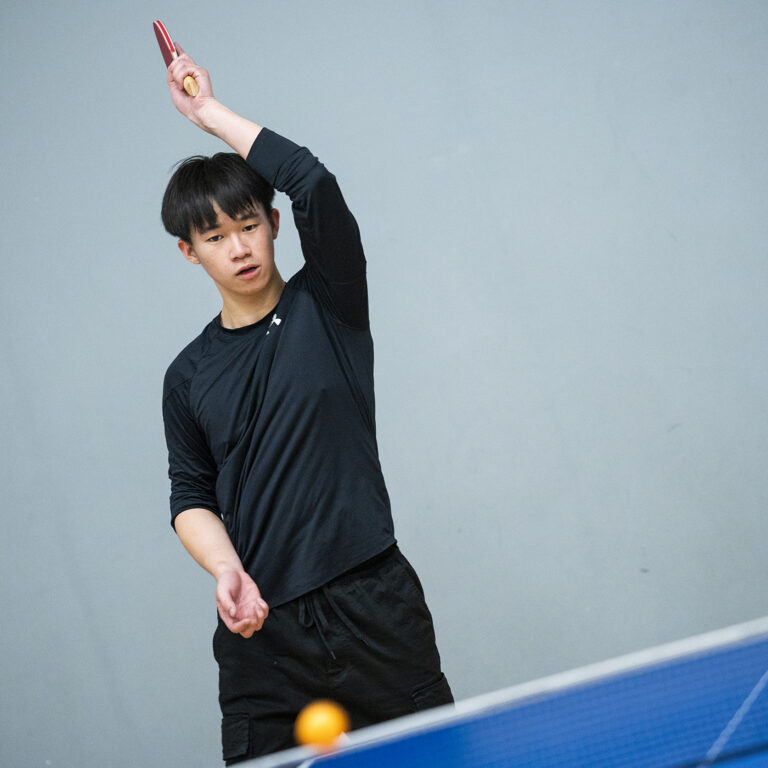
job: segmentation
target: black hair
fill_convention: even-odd
[[[266,215],[271,216],[274,188],[250,167],[242,157],[234,153],[221,152],[209,157],[196,155],[180,162],[169,182],[163,198],[161,213],[163,225],[170,234],[189,243],[194,229],[201,232],[216,226],[217,216],[213,206],[214,201],[227,216],[234,218],[258,212],[260,205]]]

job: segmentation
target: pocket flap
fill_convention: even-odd
[[[412,697],[416,711],[420,711],[447,704],[453,703],[454,699],[449,685],[445,675],[441,673],[440,677],[433,683],[413,692]]]
[[[249,746],[249,741],[250,719],[248,715],[242,714],[236,715],[227,715],[222,718],[222,740],[223,760],[229,760],[247,755]]]

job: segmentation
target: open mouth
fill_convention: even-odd
[[[239,276],[248,277],[253,275],[258,271],[258,266],[247,266],[237,272],[236,275]]]

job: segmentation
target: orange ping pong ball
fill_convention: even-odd
[[[297,741],[302,744],[323,747],[331,747],[341,735],[350,729],[350,722],[347,712],[338,704],[329,700],[317,700],[304,707],[299,714],[295,722],[294,732]]]

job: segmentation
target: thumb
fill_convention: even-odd
[[[218,602],[222,613],[225,613],[229,616],[233,618],[236,616],[236,605],[228,595],[224,595],[219,598]]]
[[[235,596],[233,593],[232,584],[219,582],[217,589],[217,598],[223,610],[231,616],[234,617],[236,613],[236,607]]]

